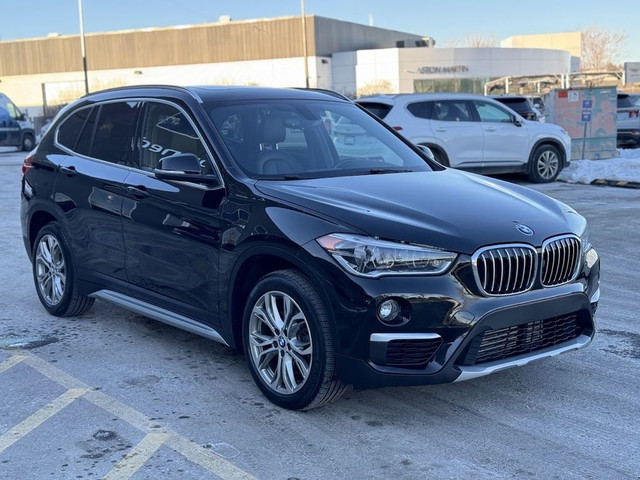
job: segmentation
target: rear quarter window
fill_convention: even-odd
[[[617,108],[629,108],[634,106],[633,103],[628,95],[618,95],[617,100]]]
[[[392,107],[392,106],[386,104],[374,102],[359,102],[357,103],[363,107],[371,113],[378,117],[378,118],[383,119],[387,116]]]
[[[78,138],[92,112],[93,108],[85,108],[78,110],[66,118],[60,126],[57,133],[57,142],[61,145],[74,152],[75,150]]]

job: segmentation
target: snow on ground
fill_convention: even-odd
[[[635,182],[640,182],[640,148],[635,149],[618,149],[620,157],[604,160],[573,160],[570,165],[560,173],[557,180],[569,183],[578,183],[589,184],[596,179]]]

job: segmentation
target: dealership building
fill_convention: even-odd
[[[147,84],[204,85],[259,85],[281,87],[303,87],[307,80],[311,87],[332,89],[352,97],[370,93],[407,93],[429,91],[456,91],[481,92],[485,83],[505,76],[564,75],[576,69],[575,59],[569,50],[554,48],[534,48],[508,45],[494,48],[438,48],[433,38],[307,14],[303,23],[301,16],[238,21],[223,16],[216,23],[91,34],[86,35],[86,51],[89,87],[91,91],[124,85]],[[0,42],[0,90],[33,115],[39,115],[44,106],[65,104],[85,93],[80,36],[51,34],[43,38]]]

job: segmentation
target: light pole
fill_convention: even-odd
[[[82,0],[78,0],[79,16],[80,28],[81,50],[83,66],[85,87],[85,94],[89,94],[88,76],[87,71],[86,48],[85,42],[84,27],[83,17]]]
[[[305,0],[301,0],[301,6],[302,28],[302,38],[303,50],[304,62],[305,84],[306,88],[309,88],[309,74],[308,67],[307,36],[306,22],[305,7]]]

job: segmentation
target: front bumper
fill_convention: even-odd
[[[373,280],[356,278],[333,271],[333,282],[325,287],[330,291],[338,336],[337,370],[344,383],[363,389],[397,385],[424,385],[466,380],[584,347],[589,344],[595,332],[594,316],[599,298],[599,260],[593,250],[595,259],[588,267],[586,262],[577,278],[568,284],[547,288],[536,287],[525,293],[499,297],[482,296],[466,287],[470,282],[468,269],[461,268],[446,275],[434,277],[387,277]],[[396,325],[384,325],[376,316],[377,306],[388,297],[398,299],[410,313],[407,320]]]

